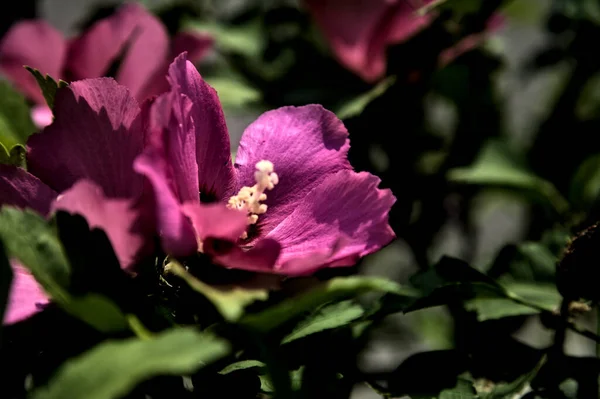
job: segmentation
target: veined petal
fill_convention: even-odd
[[[20,22],[12,26],[3,38],[0,44],[0,70],[30,99],[40,104],[46,104],[43,95],[35,79],[24,67],[25,64],[37,69],[44,75],[48,74],[55,79],[62,78],[67,48],[66,41],[61,33],[45,21],[38,20]]]
[[[264,113],[244,131],[237,154],[235,166],[238,171],[238,186],[254,186],[255,164],[262,160],[272,161],[280,182],[270,191],[266,191],[268,209],[266,213],[261,215],[258,220],[258,228],[262,235],[266,235],[301,204],[306,196],[329,175],[342,170],[352,170],[346,156],[350,146],[347,131],[342,122],[331,112],[318,105],[309,105],[300,107],[284,107]]]
[[[196,159],[196,141],[194,120],[191,118],[192,102],[184,95],[174,91],[160,96],[152,103],[149,114],[149,127],[152,137],[152,145],[160,147],[159,151],[165,154],[165,159],[167,160],[165,173],[180,203],[188,201],[199,202],[198,166]]]
[[[390,242],[395,236],[388,222],[388,214],[396,199],[389,189],[377,189],[380,179],[366,172],[357,173],[346,169],[327,177],[320,185],[316,186],[280,224],[266,236],[279,242],[283,248],[276,266],[276,272],[287,275],[300,275],[312,273],[320,267],[335,266],[348,266],[354,264],[356,260],[379,249]]]
[[[235,175],[231,159],[230,141],[221,105],[215,90],[204,81],[192,63],[188,61],[185,53],[177,57],[169,69],[168,80],[172,88],[172,92],[184,95],[191,100],[192,104],[191,116],[193,120],[196,144],[196,161],[198,165],[198,173],[199,189],[201,197],[204,201],[219,200],[227,200],[232,193],[235,186]]]
[[[142,177],[135,173],[132,168],[133,160],[141,153],[145,143],[145,138],[140,119],[140,108],[127,89],[108,77],[72,82],[68,88],[60,89],[55,100],[55,121],[40,133],[30,136],[28,143],[29,150],[27,158],[29,171],[59,193],[67,189],[81,178],[89,179],[100,186],[107,197],[135,198],[142,192],[144,182]]]

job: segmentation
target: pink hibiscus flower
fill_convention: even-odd
[[[304,0],[307,9],[323,33],[339,62],[368,82],[374,82],[385,76],[387,61],[386,50],[388,46],[404,42],[429,25],[435,17],[435,14],[418,15],[416,11],[434,0]],[[475,35],[458,44],[456,48],[449,49],[439,56],[442,64],[475,47],[481,40],[481,35]],[[493,16],[488,23],[488,29],[495,30],[503,24],[501,16]]]
[[[349,146],[348,133],[342,122],[332,113],[317,105],[280,108],[263,114],[244,131],[234,166],[230,159],[230,143],[222,109],[215,91],[203,81],[194,66],[181,54],[170,67],[168,78],[172,90],[155,99],[150,112],[151,145],[135,163],[135,169],[149,178],[154,189],[157,207],[156,218],[165,251],[176,256],[187,256],[199,250],[211,255],[216,262],[228,267],[288,275],[305,275],[325,267],[354,265],[357,259],[377,250],[391,241],[395,235],[388,224],[388,213],[395,200],[390,190],[377,189],[380,180],[371,174],[354,172],[347,158]],[[219,222],[223,230],[211,238],[206,235],[206,227]],[[229,211],[206,204],[208,199],[228,204]]]
[[[122,56],[120,65],[116,73],[116,80],[130,89],[133,96],[140,101],[150,96],[162,93],[169,88],[164,78],[170,61],[183,51],[188,51],[192,60],[198,61],[212,45],[212,39],[206,36],[189,33],[179,33],[170,43],[167,31],[160,21],[143,7],[135,3],[129,3],[120,7],[114,15],[98,21],[78,37],[68,40],[57,30],[43,20],[34,20],[20,22],[11,27],[0,43],[0,70],[23,94],[38,105],[32,110],[32,118],[38,127],[44,127],[52,121],[52,115],[35,80],[23,66],[29,65],[54,78],[70,81],[104,76],[115,61]]]
[[[128,89],[109,78],[94,78],[75,82],[58,92],[55,102],[55,121],[39,133],[28,139],[27,170],[0,164],[0,204],[31,208],[43,215],[59,210],[82,214],[91,226],[104,229],[123,268],[130,270],[147,251],[156,230],[167,253],[176,256],[188,256],[200,251],[212,256],[214,261],[227,267],[287,275],[307,275],[321,268],[352,265],[361,257],[377,250],[395,237],[388,223],[388,213],[395,199],[389,190],[378,189],[379,179],[373,175],[354,172],[347,159],[349,145],[348,134],[340,119],[320,106],[286,107],[265,113],[245,130],[234,166],[231,160],[229,136],[216,92],[202,78],[183,53],[170,65],[168,76],[171,90],[139,106]],[[36,295],[21,295],[16,284],[5,321],[25,317],[38,308],[30,301],[22,302],[19,298],[39,301]]]

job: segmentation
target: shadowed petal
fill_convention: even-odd
[[[198,165],[198,177],[200,194],[202,199],[221,200],[227,200],[232,193],[235,185],[235,176],[231,158],[229,135],[227,129],[222,109],[216,93],[202,78],[192,63],[188,61],[185,52],[175,59],[169,69],[168,79],[174,93],[182,94],[189,98],[193,104],[191,114],[194,122],[196,145],[196,161]]]
[[[281,246],[277,241],[267,238],[258,241],[255,246],[247,250],[243,249],[237,245],[228,241],[209,238],[204,241],[203,248],[205,253],[211,256],[213,262],[228,268],[266,273],[272,273],[276,261],[279,256],[281,250]]]
[[[58,192],[66,190],[81,178],[90,179],[102,188],[107,197],[133,198],[141,193],[143,188],[143,178],[134,172],[132,168],[133,159],[143,150],[145,140],[140,121],[140,110],[138,104],[130,95],[127,89],[108,77],[75,82],[58,92],[55,103],[55,121],[40,133],[30,136],[28,143],[29,150],[27,159],[29,171],[41,179]]]
[[[48,74],[55,79],[63,77],[62,71],[64,64],[67,48],[66,41],[60,32],[44,21],[38,20],[18,22],[12,26],[3,38],[0,44],[0,70],[30,99],[40,104],[46,104],[43,95],[35,79],[23,66],[27,65],[37,69],[44,75]]]
[[[329,176],[319,185],[315,187],[287,218],[266,236],[279,242],[282,246],[282,252],[277,262],[277,273],[289,275],[298,275],[311,273],[321,266],[351,266],[358,258],[374,252],[390,242],[395,236],[388,223],[388,214],[396,199],[389,190],[377,189],[380,182],[378,178],[366,172],[357,173],[352,171],[345,170]]]
[[[60,195],[51,207],[54,212],[60,210],[75,214],[80,214],[86,219],[90,228],[101,228],[107,235],[120,262],[122,268],[126,269],[134,266],[139,259],[145,243],[143,232],[140,228],[140,220],[141,214],[132,207],[132,201],[125,199],[109,199],[105,197],[100,187],[87,180],[80,180],[70,189]]]
[[[56,198],[57,193],[37,178],[21,168],[0,164],[0,206],[5,205],[15,206],[21,208],[30,208],[45,216],[49,213],[52,201]]]
[[[418,8],[432,1],[428,0],[415,1],[411,0],[305,0],[308,9],[330,43],[332,50],[341,63],[367,81],[374,81],[382,77],[386,68],[386,47],[391,44],[399,43],[409,38],[430,22],[431,16],[418,16],[415,12]]]
[[[236,158],[239,186],[254,186],[255,164],[261,160],[271,161],[279,178],[279,184],[272,190],[267,192],[268,211],[259,217],[258,226],[262,234],[266,234],[274,228],[298,206],[315,186],[320,184],[327,175],[352,168],[347,159],[349,147],[348,133],[342,122],[331,112],[318,105],[309,105],[300,107],[284,107],[264,113],[244,131]]]
[[[182,206],[184,214],[189,217],[196,232],[197,237],[202,240],[210,237],[235,243],[247,228],[247,217],[245,213],[237,210],[229,209],[224,205],[219,203],[204,205],[197,201],[187,203]]]
[[[44,305],[50,302],[38,283],[28,270],[15,261],[11,260],[11,265],[13,273],[13,278],[9,294],[7,308],[4,315],[3,325],[16,323],[29,317],[42,310]]]
[[[68,69],[75,79],[99,77],[105,75],[112,63],[116,61],[119,56],[123,56],[116,77],[117,81],[130,89],[133,96],[141,101],[140,93],[148,82],[163,65],[169,51],[168,34],[160,21],[139,4],[129,3],[120,7],[114,15],[96,22],[90,29],[72,43],[69,49]]]
[[[183,213],[180,204],[173,191],[173,184],[167,179],[167,165],[163,155],[154,147],[148,149],[137,158],[134,164],[134,169],[139,173],[147,178],[151,185],[154,192],[156,211],[156,222],[163,249],[167,253],[174,256],[187,256],[197,252],[198,245],[192,225],[188,218]]]

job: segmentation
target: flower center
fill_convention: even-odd
[[[248,218],[248,225],[253,225],[257,223],[259,215],[264,214],[267,210],[267,205],[263,203],[267,198],[265,191],[272,190],[279,181],[278,175],[274,171],[274,166],[272,162],[265,160],[261,160],[256,165],[256,171],[254,175],[256,183],[254,186],[250,187],[245,186],[240,189],[237,195],[232,196],[229,200],[227,206],[229,208],[247,212]],[[245,231],[240,238],[245,239],[249,236]]]

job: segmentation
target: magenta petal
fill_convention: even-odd
[[[136,156],[142,152],[145,140],[140,121],[140,108],[127,89],[108,77],[74,82],[67,88],[59,90],[55,103],[55,121],[40,133],[30,136],[28,143],[29,150],[27,159],[29,171],[58,192],[66,190],[78,180],[84,178],[92,180],[102,188],[106,196],[113,197],[132,198],[142,193],[144,179],[133,171],[132,164]]]
[[[37,178],[20,168],[0,164],[0,206],[5,205],[15,206],[21,208],[30,208],[45,216],[49,213],[51,204],[58,194]]]
[[[267,199],[266,203],[269,207],[267,213],[259,217],[259,227],[262,234],[267,234],[294,210],[304,199],[306,195],[328,175],[343,170],[351,170],[347,157],[349,147],[348,133],[342,122],[331,112],[318,105],[309,105],[300,107],[284,107],[264,113],[244,131],[236,158],[236,166],[238,173],[238,185],[243,186],[254,186],[255,164],[261,160],[271,161],[279,178],[279,184],[271,191],[267,191]]]
[[[367,81],[374,81],[382,77],[386,68],[386,47],[391,44],[402,42],[410,37],[431,21],[429,16],[417,16],[415,10],[433,0],[305,0],[308,9],[328,40],[333,51],[341,63]]]
[[[139,156],[134,163],[134,169],[148,179],[154,192],[156,208],[156,220],[158,227],[158,231],[164,251],[173,256],[187,256],[195,253],[198,249],[198,245],[193,227],[190,221],[183,213],[180,204],[173,191],[172,186],[167,177],[167,165],[165,159],[156,148],[148,148],[145,153]]]
[[[153,145],[159,146],[168,160],[168,168],[166,172],[181,203],[188,201],[198,202],[199,198],[198,167],[196,160],[196,139],[194,131],[195,127],[194,122],[191,117],[191,110],[193,105],[187,97],[172,91],[162,95],[155,100],[150,110],[149,128],[153,136]]]
[[[233,243],[216,239],[209,238],[204,241],[203,246],[204,252],[210,256],[213,262],[228,268],[257,272],[272,273],[281,250],[281,246],[277,241],[267,238],[258,241],[254,247],[246,250]]]
[[[231,154],[229,136],[222,109],[216,93],[202,78],[192,63],[188,61],[184,52],[170,65],[168,78],[173,92],[185,95],[192,101],[193,105],[191,112],[195,127],[196,151],[196,159],[198,166],[199,189],[202,198],[225,200],[231,195],[235,184],[235,175],[231,159]]]
[[[121,6],[114,15],[96,22],[90,29],[72,43],[69,50],[68,69],[76,79],[100,77],[104,75],[115,60],[120,56],[124,55],[117,73],[116,79],[122,84],[130,88],[132,95],[140,100],[139,93],[162,65],[168,54],[168,34],[158,19],[138,4],[131,3]]]
[[[49,300],[40,286],[28,270],[15,261],[11,261],[13,273],[13,279],[9,293],[9,297],[6,311],[5,311],[3,323],[4,325],[16,323],[25,319],[33,315],[41,310],[43,305],[47,304]]]
[[[133,209],[131,200],[124,199],[109,199],[105,197],[100,187],[87,180],[80,180],[70,189],[61,194],[53,204],[52,211],[65,211],[72,214],[80,214],[86,219],[90,228],[100,228],[106,233],[121,264],[122,268],[127,269],[135,265],[140,260],[140,256],[145,243],[143,233],[139,230],[140,220],[140,213]]]
[[[48,74],[56,79],[61,78],[67,49],[66,41],[60,32],[44,21],[33,20],[18,23],[12,26],[3,38],[0,44],[0,69],[23,93],[36,102],[42,104],[46,102],[35,79],[23,66],[27,65],[37,69],[44,75]]]
[[[189,217],[199,239],[203,240],[209,237],[228,241],[235,243],[246,229],[248,227],[246,214],[237,210],[229,209],[224,205],[219,203],[204,205],[197,201],[184,204],[182,208],[185,215]]]
[[[310,273],[319,267],[332,266],[344,266],[353,264],[358,258],[374,252],[390,242],[395,236],[388,223],[388,214],[396,199],[389,190],[377,189],[380,179],[366,172],[357,173],[346,169],[326,178],[299,202],[293,212],[265,237],[281,242],[282,252],[277,262],[277,273],[298,275]]]

